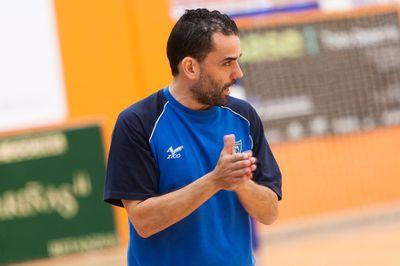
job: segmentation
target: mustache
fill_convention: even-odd
[[[224,89],[236,84],[238,82],[236,81],[238,80],[234,79],[229,83],[225,84],[224,88],[223,86]]]

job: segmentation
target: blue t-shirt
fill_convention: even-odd
[[[118,206],[123,206],[120,199],[143,200],[168,193],[186,186],[214,169],[223,146],[223,135],[235,134],[235,152],[253,151],[253,155],[259,160],[253,179],[256,183],[269,187],[281,198],[281,173],[265,138],[262,123],[255,110],[245,101],[230,97],[226,106],[214,106],[207,110],[197,111],[187,108],[174,99],[167,87],[124,110],[119,116],[114,129],[109,156],[104,196],[105,201]],[[247,266],[254,265],[251,243],[251,230],[249,216],[241,204],[235,192],[221,190],[188,216],[175,224],[148,238],[141,238],[129,222],[130,238],[128,252],[128,265],[157,266],[215,266],[227,265]]]

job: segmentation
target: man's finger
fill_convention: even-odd
[[[252,155],[252,151],[251,150],[247,150],[247,151],[242,152],[250,155],[249,156],[250,158]]]
[[[239,170],[232,171],[230,175],[234,177],[243,177],[248,174],[251,174],[251,170],[250,167],[244,167],[246,168],[237,169]]]
[[[249,158],[247,154],[241,153],[234,153],[234,155],[233,153],[231,157],[230,155],[230,160],[228,161],[233,162],[244,160],[248,160]]]
[[[236,161],[232,164],[231,169],[234,170],[235,170],[247,167],[251,167],[252,165],[250,161],[251,160],[238,160],[240,161]]]
[[[225,135],[224,138],[224,146],[223,151],[228,154],[234,154],[234,150],[235,136],[234,134],[229,134],[231,135]]]

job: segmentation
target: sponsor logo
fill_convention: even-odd
[[[180,146],[174,149],[171,145],[166,152],[169,153],[167,157],[167,159],[178,159],[182,156],[180,155],[182,154],[178,153],[184,149],[184,146]]]

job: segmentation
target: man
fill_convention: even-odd
[[[128,252],[128,265],[168,265],[172,266],[187,265],[246,266],[255,264],[251,247],[251,232],[249,215],[264,224],[272,224],[278,216],[278,201],[281,197],[281,174],[265,138],[261,121],[255,110],[246,102],[229,96],[229,87],[243,75],[238,63],[241,53],[237,25],[227,16],[216,11],[210,12],[205,9],[187,10],[173,28],[168,40],[167,53],[173,76],[172,84],[126,109],[119,115],[113,134],[109,157],[104,197],[105,201],[125,208],[129,217],[130,237]]]

